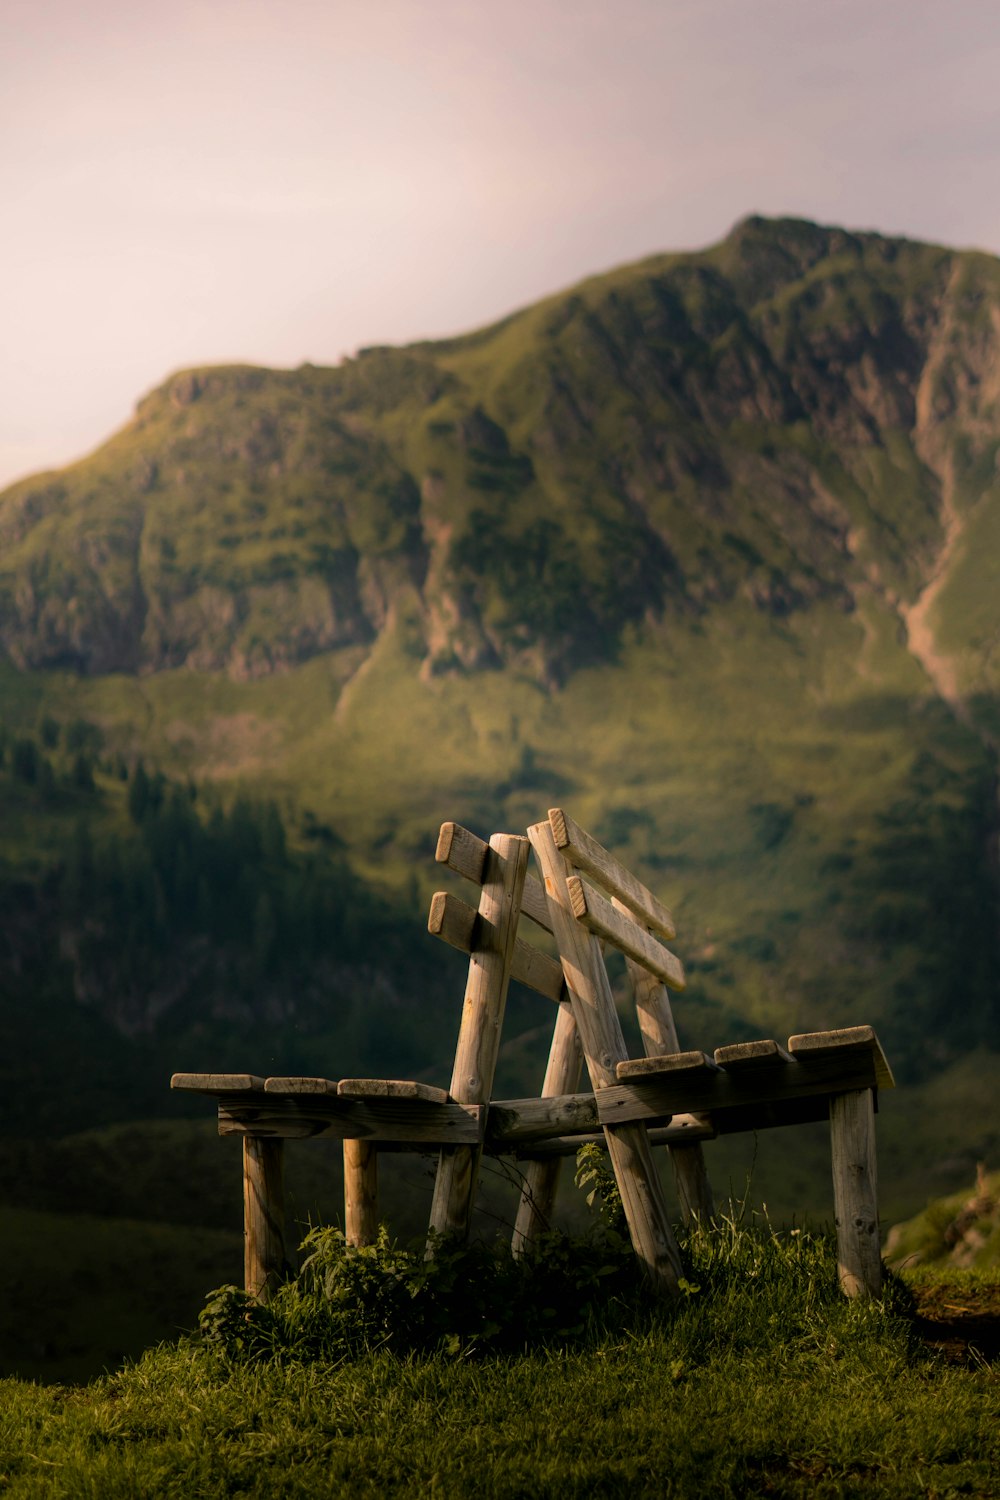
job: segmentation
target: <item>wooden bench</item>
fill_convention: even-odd
[[[712,1217],[712,1197],[700,1143],[720,1134],[830,1118],[841,1286],[848,1295],[878,1292],[881,1272],[875,1178],[874,1111],[877,1090],[893,1081],[871,1027],[793,1036],[784,1048],[771,1039],[719,1047],[713,1055],[680,1050],[668,993],[685,989],[684,967],[664,943],[674,937],[673,917],[644,885],[561,810],[523,836],[496,834],[487,843],[453,822],[442,825],[436,859],[480,890],[476,908],[447,892],[437,892],[431,902],[428,930],[470,957],[452,1079],[448,1089],[410,1081],[174,1074],[171,1087],[206,1094],[217,1101],[220,1133],[244,1136],[245,1285],[251,1294],[265,1300],[285,1270],[282,1174],[283,1140],[335,1135],[344,1141],[346,1238],[355,1246],[372,1242],[378,1229],[377,1162],[381,1150],[436,1150],[439,1156],[429,1225],[434,1234],[467,1235],[481,1155],[516,1157],[524,1183],[512,1239],[515,1253],[551,1222],[561,1159],[590,1139],[606,1145],[623,1201],[634,1249],[653,1283],[674,1294],[681,1273],[677,1249],[651,1146],[668,1145],[683,1216]],[[508,985],[513,976],[554,1006],[552,1041],[541,1093],[526,1099],[498,1100],[493,1093]],[[629,1059],[604,961],[605,944],[625,955],[646,1056]],[[529,941],[539,929],[554,936],[558,960]],[[526,873],[529,839],[545,884]],[[591,1090],[579,1091],[585,1063]]]

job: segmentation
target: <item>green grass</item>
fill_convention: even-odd
[[[832,1259],[822,1241],[731,1228],[711,1245],[689,1246],[695,1289],[674,1309],[637,1315],[611,1333],[596,1326],[585,1340],[499,1357],[459,1351],[399,1356],[379,1348],[333,1362],[295,1357],[230,1363],[189,1343],[152,1350],[138,1363],[82,1389],[42,1388],[8,1380],[0,1388],[0,1467],[6,1494],[28,1497],[165,1497],[370,1495],[517,1496],[670,1496],[685,1500],[733,1500],[744,1496],[837,1497],[992,1496],[1000,1457],[1000,1395],[995,1368],[953,1366],[925,1350],[912,1335],[906,1290],[894,1282],[880,1301],[848,1304],[835,1291]]]

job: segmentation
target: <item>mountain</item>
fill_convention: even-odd
[[[480,831],[523,827],[559,802],[625,856],[674,909],[692,988],[676,1010],[688,1046],[871,1020],[902,1077],[937,1100],[924,1145],[941,1163],[943,1192],[997,1145],[988,1117],[944,1123],[969,1057],[995,1043],[1000,929],[997,774],[1000,614],[994,573],[1000,530],[1000,262],[988,256],[796,221],[750,218],[705,252],[660,255],[595,278],[460,339],[362,351],[333,369],[217,368],[180,372],[139,402],[133,421],[81,464],[18,483],[0,496],[0,892],[9,1056],[63,1046],[100,1058],[85,1119],[60,1116],[44,1073],[26,1094],[23,1067],[11,1069],[7,1106],[20,1124],[52,1105],[52,1131],[166,1110],[157,1090],[172,1067],[261,1067],[260,1051],[312,1072],[391,1065],[444,1076],[462,979],[420,932],[438,822],[453,817]],[[545,1018],[522,999],[502,1066],[512,1087],[536,1087]],[[898,1156],[919,1205],[928,1169]]]

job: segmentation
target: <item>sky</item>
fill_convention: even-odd
[[[178,368],[215,363],[331,364],[365,344],[398,343],[470,330],[598,271],[662,250],[702,247],[719,239],[746,213],[787,214],[1000,253],[1000,7],[986,0],[658,0],[175,0],[157,7],[126,0],[0,0],[0,484],[88,453],[128,420],[137,400]]]

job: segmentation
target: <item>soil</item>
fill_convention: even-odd
[[[974,1365],[1000,1358],[1000,1282],[969,1289],[961,1289],[948,1284],[912,1287],[916,1307],[915,1330],[920,1338],[931,1348],[940,1352],[949,1362]]]

